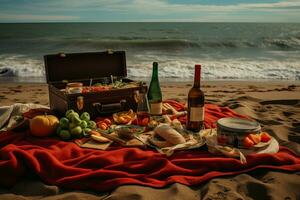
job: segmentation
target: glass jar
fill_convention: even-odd
[[[77,82],[73,82],[71,83],[67,83],[66,90],[67,93],[71,94],[82,93],[83,83]]]

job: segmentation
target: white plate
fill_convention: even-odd
[[[256,148],[261,148],[269,145],[272,141],[271,139],[267,142],[261,142],[253,146]]]
[[[243,154],[247,155],[255,153],[255,154],[268,153],[272,153],[270,154],[277,153],[279,150],[279,144],[277,140],[273,137],[270,138],[272,139],[268,142],[266,143],[268,144],[262,147],[249,149],[239,149]]]

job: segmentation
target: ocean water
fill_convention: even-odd
[[[133,78],[147,78],[151,76],[152,61],[157,61],[159,65],[159,77],[177,81],[193,79],[194,67],[196,63],[202,64],[202,76],[204,80],[214,80],[218,79],[235,80],[300,80],[300,23],[167,23],[36,23],[34,24],[0,24],[0,71],[8,68],[12,75],[23,80],[39,80],[44,81],[45,73],[43,59],[43,55],[61,52],[69,53],[76,52],[104,51],[109,49],[126,51],[128,77]]]

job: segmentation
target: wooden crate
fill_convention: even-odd
[[[105,52],[72,53],[66,54],[63,53],[44,56],[46,76],[49,92],[50,107],[57,115],[63,115],[67,109],[74,109],[76,112],[81,113],[85,111],[89,112],[93,118],[114,113],[119,111],[132,109],[136,112],[137,104],[137,91],[145,90],[146,86],[142,84],[135,87],[107,90],[108,91],[69,94],[64,91],[67,82],[82,82],[84,86],[89,86],[91,78],[94,83],[104,81],[105,77],[107,81],[112,76],[121,78],[123,82],[132,82],[132,80],[126,78],[127,74],[125,51],[107,51]]]

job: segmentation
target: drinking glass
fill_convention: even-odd
[[[150,121],[150,117],[149,113],[150,113],[149,103],[148,101],[146,92],[142,91],[140,92],[138,92],[138,97],[137,114],[137,124],[141,126],[147,126],[149,121]]]

